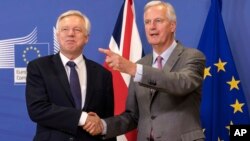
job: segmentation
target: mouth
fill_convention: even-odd
[[[66,43],[74,43],[76,41],[72,40],[66,40]]]
[[[160,35],[157,33],[150,33],[150,35],[149,33],[150,37],[158,37]]]

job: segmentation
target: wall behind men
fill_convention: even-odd
[[[104,55],[99,53],[97,49],[100,47],[107,48],[119,10],[122,4],[123,0],[76,0],[72,1],[66,0],[27,0],[23,1],[19,0],[1,0],[0,9],[0,98],[0,140],[17,141],[24,141],[31,140],[35,132],[35,124],[29,119],[26,108],[25,99],[25,83],[19,83],[14,79],[15,69],[21,67],[25,68],[25,64],[21,60],[16,57],[22,53],[16,49],[18,45],[24,43],[24,39],[29,44],[37,45],[41,44],[46,50],[48,54],[54,54],[54,35],[53,28],[55,25],[57,17],[63,12],[70,9],[76,9],[81,11],[88,16],[92,24],[92,28],[89,42],[85,47],[84,52],[85,56],[101,64],[104,62]],[[246,96],[248,101],[250,101],[250,85],[247,83],[250,78],[248,74],[250,63],[250,58],[248,54],[250,51],[249,44],[250,30],[249,26],[250,18],[246,13],[250,13],[250,0],[223,0],[223,6],[222,13],[230,45]],[[198,44],[210,4],[210,0],[168,0],[175,8],[177,16],[177,29],[176,38],[186,46],[196,48]],[[138,27],[142,42],[143,48],[145,53],[151,52],[151,48],[148,44],[144,34],[143,17],[143,8],[147,0],[135,0],[136,18]],[[9,60],[10,62],[6,61],[9,55]],[[28,35],[33,31],[33,35]],[[8,66],[6,64],[13,64]]]

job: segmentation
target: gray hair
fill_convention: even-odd
[[[91,24],[87,16],[84,14],[77,10],[71,10],[67,11],[61,14],[58,18],[56,24],[56,31],[58,32],[59,27],[59,23],[63,18],[74,15],[79,17],[83,19],[85,23],[84,27],[86,30],[87,31],[87,35],[89,35],[91,28]]]
[[[149,2],[145,5],[144,10],[144,14],[148,9],[149,8],[155,6],[161,5],[165,7],[166,9],[166,17],[171,21],[176,22],[177,18],[176,17],[175,11],[172,5],[169,3],[158,0],[153,0]]]

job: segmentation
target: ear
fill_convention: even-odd
[[[59,35],[59,34],[56,30],[56,39],[58,42],[59,37],[58,39]]]
[[[85,35],[83,37],[81,37],[85,39],[84,44],[85,45],[88,43],[89,39],[89,34]]]
[[[86,42],[87,44],[89,40],[89,34],[87,34],[86,36],[85,34]]]
[[[176,32],[176,22],[171,22],[170,25],[171,23],[170,27],[172,32]]]

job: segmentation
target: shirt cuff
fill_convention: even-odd
[[[103,128],[102,135],[106,135],[107,131],[107,123],[102,119],[101,118],[102,125],[103,123]]]
[[[79,126],[83,126],[85,124],[88,114],[86,112],[82,112],[78,125]]]
[[[135,64],[137,65],[136,69],[136,73],[134,78],[134,82],[140,82],[142,78],[143,70],[143,65],[139,64]]]

